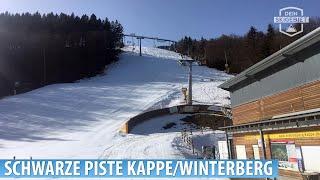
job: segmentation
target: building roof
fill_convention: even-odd
[[[234,87],[240,83],[244,81],[249,79],[249,78],[279,62],[285,60],[287,57],[292,55],[320,41],[320,27],[318,27],[318,28],[309,33],[302,37],[285,47],[280,50],[269,56],[245,70],[236,76],[225,82],[219,86],[221,88],[226,90],[230,90],[231,87]]]

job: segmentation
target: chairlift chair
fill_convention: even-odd
[[[158,47],[156,45],[156,40],[153,40],[153,41],[154,48]]]

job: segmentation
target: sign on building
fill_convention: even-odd
[[[220,159],[229,159],[228,152],[228,150],[227,141],[218,141],[218,143],[219,155]]]

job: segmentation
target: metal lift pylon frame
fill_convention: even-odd
[[[142,47],[141,43],[142,45],[142,39],[148,39],[160,41],[169,42],[176,44],[177,42],[172,40],[160,38],[154,37],[140,36],[133,34],[124,34],[124,37],[130,37],[135,38],[139,40],[139,55],[142,56],[141,45]]]

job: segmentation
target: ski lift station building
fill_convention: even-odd
[[[286,176],[290,179],[301,179],[307,174],[315,176],[320,172],[320,28],[318,28],[249,68],[221,85],[220,88],[230,91],[231,97],[231,106],[233,117],[233,125],[220,128],[227,133],[229,154],[232,158],[239,159],[279,159],[279,173],[281,177]]]

